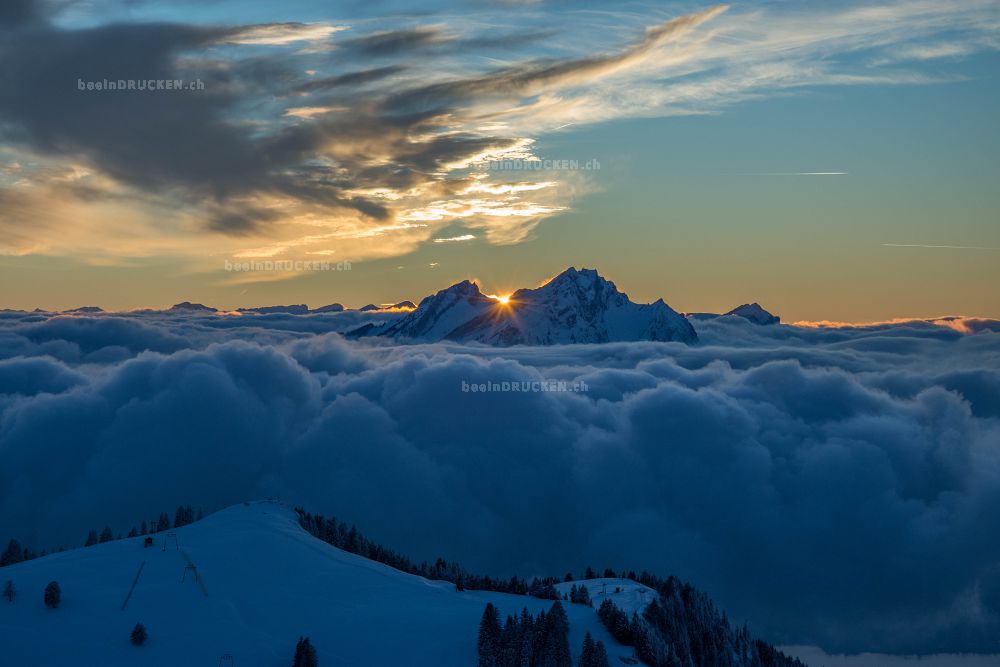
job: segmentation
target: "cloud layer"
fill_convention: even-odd
[[[212,509],[257,496],[274,495],[355,521],[371,535],[418,558],[446,555],[484,572],[530,574],[609,566],[677,574],[708,590],[732,614],[775,642],[820,645],[830,651],[996,651],[1000,615],[1000,536],[992,528],[1000,502],[1000,334],[996,322],[979,322],[977,335],[929,322],[890,323],[859,328],[756,327],[734,317],[698,323],[701,345],[643,343],[504,349],[452,345],[394,346],[382,341],[348,342],[335,332],[356,326],[358,315],[226,317],[148,315],[76,317],[5,313],[0,318],[0,535],[16,536],[36,547],[79,543],[92,523],[110,521],[118,529],[182,501]],[[462,384],[551,380],[584,381],[587,392],[475,393],[462,391]]]

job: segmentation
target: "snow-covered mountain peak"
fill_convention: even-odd
[[[425,341],[450,340],[498,345],[540,345],[644,340],[694,342],[698,337],[689,322],[659,299],[652,304],[636,304],[595,270],[570,267],[538,288],[517,290],[505,302],[483,295],[476,283],[463,281],[422,300],[416,310],[381,330],[372,333]]]
[[[497,301],[484,295],[477,284],[468,280],[464,280],[421,300],[416,309],[378,333],[408,339],[431,341],[444,339],[455,328],[498,305]]]
[[[759,303],[755,302],[754,303],[741,305],[726,313],[726,316],[733,315],[742,317],[754,323],[763,325],[780,323],[780,318],[764,309]]]

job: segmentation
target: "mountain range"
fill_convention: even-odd
[[[475,283],[463,281],[422,300],[415,310],[395,321],[358,332],[367,335],[378,335],[425,342],[447,340],[495,345],[545,345],[575,343],[600,343],[635,340],[697,342],[697,334],[688,320],[661,300],[648,304],[637,304],[594,270],[570,267],[540,287],[533,289],[520,289],[503,299],[484,295]]]
[[[484,294],[475,282],[464,280],[421,300],[418,306],[407,300],[383,308],[370,303],[356,311],[363,313],[382,313],[391,319],[367,323],[348,332],[348,337],[380,336],[401,341],[426,342],[451,341],[499,346],[648,341],[696,343],[699,336],[690,322],[737,316],[757,325],[779,324],[781,319],[755,302],[739,306],[725,313],[679,313],[660,299],[652,303],[635,303],[612,283],[592,269],[570,267],[539,287],[520,289],[504,297]],[[238,308],[237,312],[244,315],[282,314],[287,315],[337,314],[349,310],[338,302],[313,309],[301,304]],[[166,313],[213,315],[221,311],[210,306],[186,301],[172,306]],[[76,314],[104,314],[99,307],[87,307],[65,312]]]

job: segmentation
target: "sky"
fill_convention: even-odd
[[[786,320],[868,321],[948,315],[999,317],[1000,212],[1000,82],[1000,3],[990,1],[692,3],[515,1],[435,2],[193,2],[12,0],[0,12],[0,307],[62,309],[94,304],[109,309],[163,307],[186,299],[225,308],[283,303],[360,305],[415,300],[462,279],[476,279],[488,294],[536,285],[570,265],[596,268],[639,302],[663,299],[680,312],[721,311],[756,300]],[[86,90],[86,83],[108,79],[201,82],[198,90]],[[349,262],[350,270],[231,271],[233,262]],[[503,159],[553,160],[541,169],[497,170]]]

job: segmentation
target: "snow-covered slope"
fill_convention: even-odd
[[[143,548],[143,538],[124,539],[45,557],[0,569],[0,581],[12,580],[18,595],[12,604],[0,598],[0,664],[63,666],[143,666],[218,665],[222,655],[231,654],[239,667],[290,665],[298,636],[308,635],[318,650],[321,665],[425,665],[465,667],[476,664],[476,637],[483,608],[488,601],[499,607],[502,619],[526,606],[535,614],[552,603],[529,597],[477,591],[457,592],[452,584],[423,579],[336,549],[302,531],[293,512],[278,503],[264,502],[235,506],[174,531],[177,540],[157,533],[154,548]],[[570,642],[574,654],[579,652],[585,631],[606,643],[612,665],[632,652],[614,641],[595,617],[603,587],[619,606],[631,609],[653,594],[637,584],[613,579],[587,581],[596,608],[563,602],[570,621]],[[63,591],[59,609],[44,608],[42,590],[55,579]],[[130,645],[129,631],[141,620],[150,635],[144,647]],[[135,586],[123,611],[123,604],[134,582]]]
[[[761,325],[780,324],[780,317],[769,312],[758,303],[754,303],[741,305],[723,314],[703,312],[694,312],[684,314],[688,319],[699,320],[710,320],[719,318],[732,316],[744,318],[755,324]]]
[[[415,310],[378,333],[399,338],[429,341],[434,341],[443,339],[456,328],[486,312],[493,310],[499,305],[497,301],[484,295],[476,284],[466,280],[449,287],[423,299]]]
[[[474,283],[464,281],[423,300],[414,312],[378,333],[417,340],[450,340],[501,345],[525,344],[538,345],[644,340],[694,342],[698,337],[689,322],[661,300],[651,304],[636,304],[595,271],[587,269],[577,270],[571,267],[538,289],[518,289],[505,304],[483,295]]]

